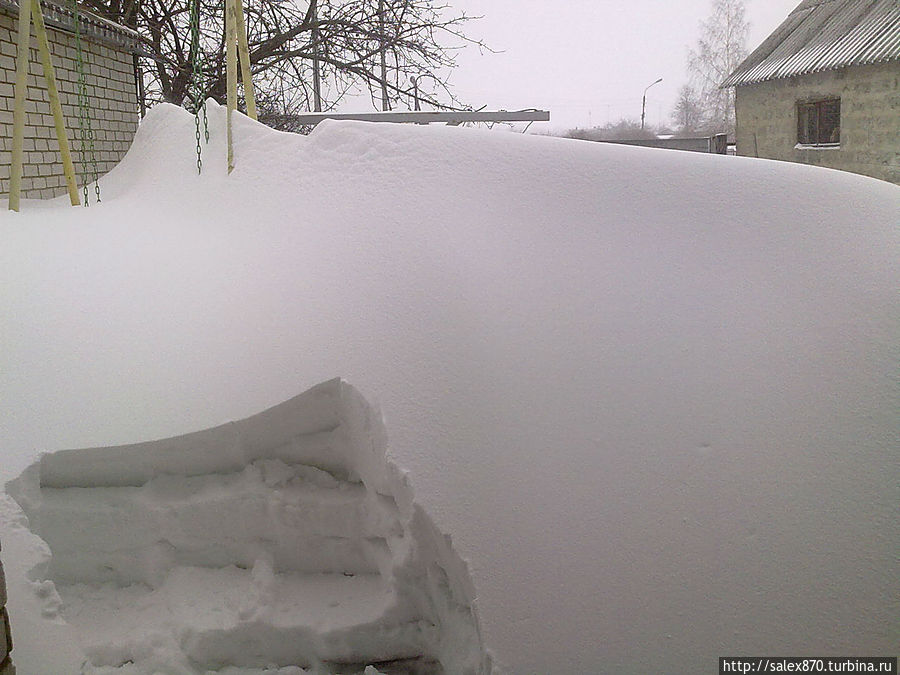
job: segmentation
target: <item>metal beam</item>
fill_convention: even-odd
[[[32,0],[32,14],[37,42],[52,112],[58,144],[71,205],[76,206],[80,205],[75,170],[71,155],[66,128],[50,52],[50,47],[42,11],[41,0]]]
[[[245,22],[243,4],[242,0],[235,0],[233,7],[237,37],[237,45],[247,114],[252,120],[257,120],[254,85],[252,81],[250,60],[247,31]]]
[[[415,123],[424,124],[432,122],[451,124],[458,124],[466,122],[504,122],[527,121],[550,121],[550,112],[542,110],[523,110],[519,111],[393,111],[358,113],[309,113],[290,115],[291,120],[301,124],[314,125],[326,119],[367,121],[372,122]]]

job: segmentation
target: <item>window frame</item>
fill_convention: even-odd
[[[797,148],[839,148],[841,144],[841,96],[830,96],[797,101],[795,108],[797,117]],[[831,137],[836,134],[835,140],[823,140],[823,131]],[[815,132],[810,134],[811,121]],[[831,132],[826,131],[830,126]],[[813,117],[809,118],[812,111]]]

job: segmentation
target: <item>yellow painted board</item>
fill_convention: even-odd
[[[46,30],[41,7],[40,0],[32,0],[32,13],[34,21],[35,32],[54,119],[55,129],[71,204],[77,207],[80,203],[74,166],[72,160],[65,126],[65,122],[59,98]]]
[[[8,204],[9,210],[19,211],[23,163],[23,154],[25,115],[25,107],[29,53],[31,14],[32,0],[19,0],[19,15],[14,103],[13,140],[9,200]]]
[[[237,68],[235,14],[235,0],[226,0],[225,6],[226,42],[226,74],[227,98],[226,124],[227,146],[227,157],[228,173],[232,173],[234,166],[232,120],[232,113],[236,109],[237,97]]]
[[[234,0],[235,26],[237,34],[241,71],[241,77],[244,91],[247,113],[250,118],[256,120],[257,116],[254,90],[251,73],[248,41],[242,0]]]

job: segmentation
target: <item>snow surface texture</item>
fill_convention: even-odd
[[[873,179],[799,165],[441,127],[324,123],[308,138],[279,134],[238,116],[235,173],[225,176],[222,108],[210,108],[212,137],[199,178],[194,169],[192,118],[175,107],[158,105],[144,121],[129,156],[103,181],[104,204],[84,209],[25,201],[21,214],[0,214],[2,321],[2,477],[15,478],[43,451],[118,445],[169,437],[245,418],[340,375],[385,415],[389,461],[408,471],[420,506],[469,567],[483,639],[496,669],[517,673],[706,672],[721,654],[892,654],[900,640],[896,550],[900,545],[897,505],[900,188]],[[78,673],[83,646],[73,626],[58,619],[56,584],[27,578],[50,554],[8,498],[0,509],[0,527],[20,673]],[[234,494],[254,492],[265,469],[255,463],[232,478]],[[247,587],[263,593],[270,563],[249,564]],[[202,489],[230,492],[221,482]]]
[[[177,664],[185,674],[224,667],[302,666],[356,674],[375,661],[389,673],[443,672],[462,673],[489,672],[472,606],[474,593],[465,566],[414,500],[406,479],[384,459],[384,433],[379,418],[352,388],[336,379],[250,419],[177,438],[122,447],[65,451],[46,455],[10,485],[10,492],[24,509],[32,530],[48,544],[53,557],[39,575],[54,583],[64,618],[74,627],[95,673],[126,666],[125,672],[155,673],[162,664]]]

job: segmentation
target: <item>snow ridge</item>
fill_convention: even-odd
[[[336,378],[249,419],[178,437],[125,446],[64,451],[43,456],[7,488],[28,516],[30,529],[48,544],[52,556],[33,576],[53,583],[60,599],[62,615],[78,632],[92,672],[154,675],[158,663],[178,663],[190,674],[225,668],[316,668],[330,672],[358,672],[375,663],[381,672],[482,673],[492,669],[478,630],[474,590],[465,565],[414,498],[407,477],[385,459],[386,435],[381,418],[352,386]]]

